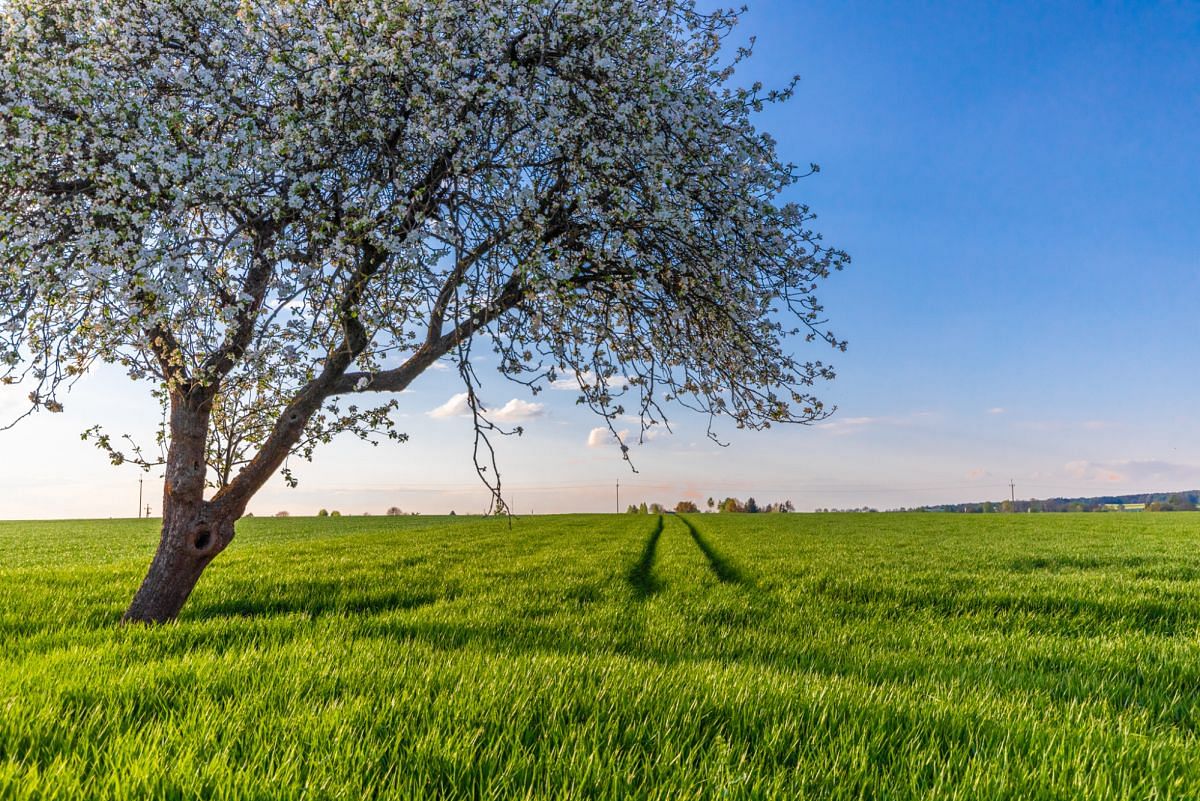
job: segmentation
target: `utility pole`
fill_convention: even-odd
[[[1015,505],[1015,485],[1014,481],[1010,478],[1010,497],[1013,504]]]
[[[149,519],[151,511],[151,508],[149,504],[146,504],[145,509],[145,513],[146,519]]]
[[[616,510],[618,514],[621,512],[619,494],[619,477],[616,481]]]
[[[142,516],[143,494],[143,478],[139,476],[139,491],[138,514],[139,520]]]

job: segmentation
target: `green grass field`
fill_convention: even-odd
[[[202,581],[177,625],[121,628],[116,623],[148,563],[157,534],[146,521],[0,523],[0,799],[415,798],[1198,798],[1200,779],[1200,515],[908,515],[574,516],[504,520],[430,517],[249,520]]]

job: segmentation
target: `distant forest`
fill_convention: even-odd
[[[1084,512],[1135,511],[1196,511],[1200,506],[1200,490],[1089,497],[1037,499],[995,502],[988,501],[973,503],[947,504],[918,507],[899,511],[926,511],[964,513]]]

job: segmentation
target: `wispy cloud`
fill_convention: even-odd
[[[992,407],[987,410],[987,413],[991,415],[1001,415],[1006,413],[1006,409],[1003,407]]]
[[[647,428],[643,429],[643,421],[640,416],[632,414],[622,414],[613,418],[614,424],[623,423],[632,431],[636,432],[639,442],[656,440],[662,437],[671,435],[675,433],[663,422],[651,422]]]
[[[927,424],[936,419],[937,414],[929,411],[920,411],[902,416],[877,416],[835,417],[828,421],[818,424],[817,427],[834,434],[845,435],[876,428],[890,427],[895,428],[905,428],[923,424]]]
[[[887,418],[862,416],[856,417],[836,418],[828,422],[821,423],[816,427],[835,433],[850,433],[871,426],[877,425]]]
[[[664,426],[657,425],[641,431],[640,436],[643,441],[652,441],[664,436],[669,436],[671,432]]]
[[[594,386],[597,382],[595,372],[587,371],[581,374],[574,374],[568,377],[561,378],[550,383],[550,388],[562,391],[579,391],[581,382],[586,386]],[[629,379],[621,374],[606,378],[605,383],[609,388],[618,388],[627,384]]]
[[[1017,429],[1040,432],[1067,432],[1083,430],[1088,431],[1095,431],[1116,428],[1118,424],[1112,421],[1100,420],[1072,421],[1068,420],[1027,420],[1025,421],[1014,421],[1013,426]]]
[[[1161,460],[1139,460],[1105,461],[1076,460],[1065,464],[1063,470],[1069,476],[1077,480],[1111,483],[1126,481],[1130,482],[1153,481],[1183,481],[1194,482],[1200,480],[1200,466],[1187,464],[1174,463]]]

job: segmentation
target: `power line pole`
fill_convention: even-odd
[[[139,490],[138,513],[138,517],[140,520],[142,516],[143,496],[143,478],[139,476]]]
[[[1010,478],[1010,497],[1013,504],[1015,505],[1015,485],[1014,481]]]

